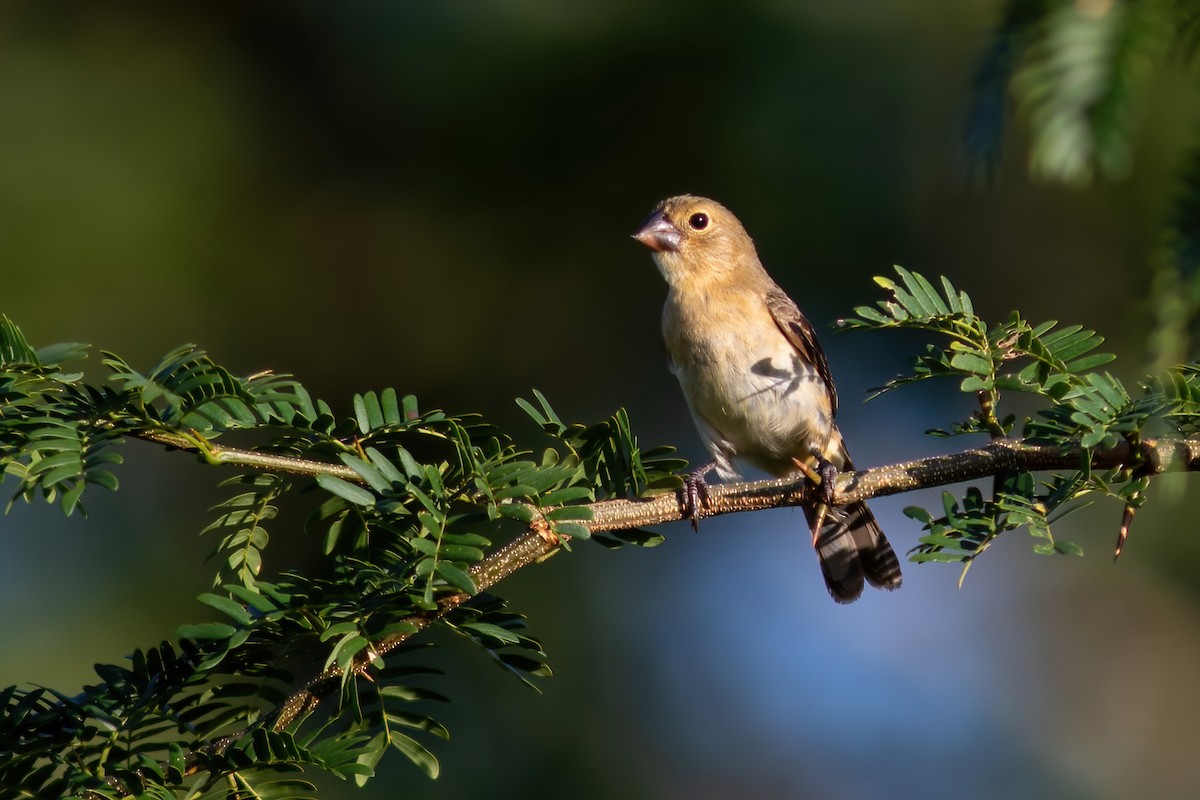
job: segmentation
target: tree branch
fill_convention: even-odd
[[[1001,438],[981,448],[839,475],[835,485],[834,504],[844,505],[879,497],[995,476],[1017,468],[1035,471],[1054,469],[1077,469],[1084,465],[1088,452],[1082,448],[1024,444]],[[1136,448],[1126,441],[1112,448],[1091,450],[1091,466],[1099,468],[1136,467],[1141,474],[1155,475],[1170,471],[1200,471],[1200,440],[1166,438],[1146,441]],[[709,487],[711,503],[701,514],[708,516],[814,503],[818,498],[812,486],[804,479],[777,479],[745,483],[721,484]],[[675,521],[683,518],[676,497],[668,495],[645,500],[611,500],[592,504],[593,520],[584,524],[592,531],[618,530]]]
[[[1081,447],[1034,446],[1000,438],[981,448],[839,475],[835,484],[834,503],[842,505],[878,497],[996,476],[1012,470],[1078,469],[1087,462],[1089,452]],[[818,501],[818,489],[803,478],[723,484],[709,486],[710,504],[701,511],[704,516],[795,506]],[[1166,438],[1146,441],[1137,446],[1124,442],[1112,448],[1090,451],[1091,466],[1104,469],[1119,467],[1136,468],[1140,474],[1155,475],[1171,471],[1200,471],[1200,440]],[[522,534],[470,568],[469,573],[481,593],[522,568],[545,558],[562,544],[540,517]],[[594,519],[582,523],[592,532],[621,530],[682,520],[685,515],[674,492],[652,498],[607,500],[591,504]],[[278,731],[309,711],[339,686],[343,671],[335,667],[323,672],[282,703],[262,724]],[[437,609],[408,619],[420,631],[468,601],[469,595],[458,593],[441,597]],[[383,656],[414,634],[396,634],[376,643],[353,670],[364,674],[376,656]],[[223,747],[242,736],[245,731],[210,744],[211,749]],[[240,459],[236,463],[255,466],[250,460]]]
[[[210,465],[222,465],[243,466],[265,471],[307,476],[329,475],[353,482],[361,482],[360,476],[346,465],[228,447],[206,440],[201,435],[191,436],[168,430],[139,430],[132,434],[136,438],[197,453]]]

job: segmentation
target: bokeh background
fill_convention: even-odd
[[[1106,333],[1123,377],[1134,380],[1147,362],[1151,262],[1180,145],[1196,111],[1171,79],[1154,87],[1129,180],[1078,191],[1029,181],[1018,125],[990,182],[965,170],[960,145],[973,69],[997,20],[997,2],[765,0],[747,3],[517,0],[413,2],[98,3],[7,0],[0,8],[0,306],[37,346],[74,339],[115,351],[142,368],[180,342],[196,342],[237,372],[287,371],[346,413],[352,392],[394,386],[430,407],[482,412],[533,446],[538,435],[512,401],[537,386],[567,420],[594,421],[626,406],[644,444],[676,443],[687,458],[704,456],[664,359],[657,322],[665,285],[631,234],[659,198],[684,191],[718,197],[746,222],[769,269],[821,328],[880,295],[869,279],[896,264],[956,281],[988,316],[1075,321]],[[1160,480],[1118,567],[1109,558],[1121,512],[1103,503],[1064,522],[1056,532],[1085,546],[1086,559],[1036,557],[1024,532],[1001,540],[959,587],[956,567],[909,565],[903,590],[838,608],[826,596],[798,514],[785,511],[709,520],[697,536],[678,524],[658,550],[579,548],[505,581],[499,591],[530,616],[557,673],[534,695],[460,641],[440,640],[445,677],[430,684],[453,701],[433,711],[452,728],[453,741],[434,744],[444,775],[432,782],[394,755],[365,791],[325,780],[326,797],[947,798],[1187,796],[1200,782],[1195,750],[1200,691],[1192,677],[1200,653],[1194,480]],[[119,495],[91,497],[88,520],[21,504],[0,522],[0,683],[44,684],[69,692],[94,679],[91,666],[170,637],[176,625],[208,618],[193,597],[207,588],[205,525],[217,475],[189,459],[129,444]],[[952,449],[922,432],[970,412],[952,385],[918,387],[863,405],[868,390],[902,369],[921,340],[892,334],[823,335],[842,398],[841,425],[863,467]],[[920,531],[899,512],[910,502],[940,503],[934,492],[872,503],[898,550],[914,546]],[[267,571],[303,564],[314,543],[278,530]]]

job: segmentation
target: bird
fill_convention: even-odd
[[[738,480],[747,464],[777,477],[807,476],[824,484],[825,501],[804,509],[826,586],[835,601],[848,604],[861,596],[865,583],[893,591],[902,581],[899,560],[864,501],[837,508],[831,504],[836,473],[854,468],[835,418],[838,404],[833,376],[814,329],[793,300],[772,279],[762,265],[753,242],[738,218],[719,202],[695,195],[678,195],[660,202],[633,237],[652,251],[652,257],[669,286],[661,323],[671,370],[678,379],[696,427],[714,461],[689,474],[681,503],[695,525],[708,494],[704,476],[714,469],[722,480]]]

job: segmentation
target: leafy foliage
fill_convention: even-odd
[[[1064,4],[1048,10],[1031,42],[1023,67],[1013,78],[1013,88],[1023,112],[1028,116],[1033,137],[1029,166],[1035,175],[1068,182],[1088,182],[1095,168],[1109,177],[1125,177],[1131,168],[1131,136],[1137,91],[1153,66],[1156,45],[1162,40],[1155,28],[1165,22],[1156,3],[1112,3],[1105,9],[1090,10],[1082,4]]]
[[[976,69],[972,102],[966,118],[964,141],[971,165],[992,172],[1000,159],[1012,109],[1023,122],[1028,146],[1029,173],[1036,178],[1082,188],[1097,179],[1121,179],[1132,174],[1146,107],[1155,98],[1154,79],[1174,72],[1192,86],[1200,33],[1200,14],[1191,0],[1008,0]],[[1157,369],[1167,369],[1191,352],[1200,301],[1200,282],[1196,267],[1200,244],[1197,210],[1200,206],[1200,142],[1194,121],[1182,121],[1191,128],[1180,139],[1186,143],[1178,153],[1168,153],[1169,163],[1178,164],[1170,196],[1163,198],[1163,207],[1174,207],[1165,220],[1161,237],[1146,260],[1153,265],[1153,280],[1146,280],[1158,318],[1151,340]],[[1186,115],[1172,114],[1175,119],[1186,120]]]
[[[353,396],[351,415],[340,418],[292,379],[267,373],[239,379],[192,345],[176,349],[143,374],[109,353],[110,385],[92,386],[62,364],[86,356],[83,345],[61,345],[34,351],[10,320],[0,319],[0,465],[16,482],[14,500],[46,499],[69,514],[82,507],[88,487],[116,490],[117,444],[133,436],[193,450],[212,465],[236,465],[244,472],[222,482],[230,495],[212,510],[214,585],[198,598],[210,618],[178,630],[178,640],[132,653],[126,665],[97,664],[98,682],[73,696],[42,688],[0,689],[0,796],[304,797],[314,792],[302,771],[316,769],[363,784],[388,751],[396,751],[431,778],[440,772],[431,741],[449,735],[430,710],[445,698],[426,685],[437,678],[409,637],[441,625],[477,645],[492,661],[530,686],[552,674],[542,645],[502,599],[479,591],[492,583],[486,566],[493,543],[545,536],[564,545],[591,537],[591,501],[678,489],[685,464],[667,448],[642,449],[623,410],[592,426],[564,423],[540,392],[519,403],[550,442],[538,455],[527,451],[478,417],[420,410],[415,399],[388,389]],[[996,325],[979,318],[966,292],[897,267],[898,279],[877,278],[890,295],[843,325],[852,328],[914,328],[942,338],[914,360],[913,369],[880,387],[880,394],[935,377],[950,378],[980,402],[978,412],[932,435],[982,435],[1071,452],[1080,462],[1073,471],[1043,475],[1017,468],[998,476],[989,494],[976,485],[944,496],[940,510],[907,509],[927,530],[912,560],[972,564],[1002,533],[1025,528],[1039,553],[1082,554],[1080,546],[1053,537],[1051,524],[1090,497],[1113,497],[1126,509],[1122,530],[1145,500],[1149,482],[1135,458],[1117,468],[1097,468],[1096,453],[1123,444],[1131,453],[1150,434],[1195,435],[1200,428],[1200,365],[1161,372],[1133,392],[1102,367],[1112,360],[1096,332],[1050,322],[1034,325],[1015,313]],[[269,533],[282,503],[308,503],[307,531],[321,541],[325,559],[319,571],[304,575],[275,562]],[[662,537],[642,530],[599,534],[605,546],[656,544]],[[1032,414],[1001,416],[1001,406],[1013,393],[1032,398],[1041,407]],[[234,450],[223,443],[239,436],[255,444]]]
[[[1049,522],[1076,508],[1087,495],[1114,497],[1132,511],[1144,504],[1148,478],[1137,474],[1136,466],[1097,472],[1091,460],[1096,449],[1113,447],[1122,442],[1136,446],[1146,434],[1194,435],[1200,422],[1200,371],[1192,364],[1149,378],[1135,397],[1113,374],[1094,371],[1115,358],[1098,350],[1104,341],[1096,332],[1052,322],[1032,325],[1015,312],[1001,324],[989,325],[975,314],[969,298],[943,277],[938,289],[922,276],[896,266],[899,281],[880,276],[875,281],[890,292],[890,298],[855,310],[859,318],[841,321],[845,328],[912,328],[941,335],[948,340],[948,346],[928,345],[925,353],[915,357],[912,373],[898,376],[877,390],[877,395],[929,378],[946,377],[958,380],[961,391],[977,395],[980,410],[967,419],[928,433],[943,437],[985,433],[993,439],[1012,437],[1018,430],[1021,443],[1080,449],[1080,469],[1039,482],[1030,471],[1015,471],[999,477],[990,500],[975,486],[959,497],[945,491],[941,517],[919,507],[908,507],[905,514],[923,523],[928,533],[913,553],[913,561],[972,562],[1002,532],[1024,527],[1036,538],[1035,553],[1083,554],[1080,546],[1052,538]],[[1044,404],[1034,414],[1001,416],[1002,397],[1011,393],[1031,396]]]
[[[0,692],[0,797],[77,795],[93,797],[305,797],[314,789],[294,772],[316,768],[363,784],[388,749],[398,752],[431,777],[440,769],[427,741],[448,736],[426,707],[444,698],[423,685],[438,674],[418,662],[421,649],[399,644],[431,624],[444,625],[478,645],[494,662],[529,685],[551,674],[541,643],[524,632],[525,620],[494,596],[480,594],[473,569],[493,544],[542,519],[563,543],[590,538],[588,501],[674,487],[684,463],[664,448],[642,451],[623,410],[593,426],[563,424],[543,396],[521,403],[552,442],[536,459],[478,417],[419,410],[416,400],[389,389],[354,396],[351,415],[341,419],[291,378],[265,373],[240,379],[191,344],[175,349],[143,373],[112,353],[103,354],[109,384],[94,387],[62,365],[86,357],[86,346],[69,344],[34,351],[11,320],[0,318],[0,466],[17,482],[13,499],[55,501],[66,514],[82,509],[88,487],[117,490],[118,444],[134,436],[190,448],[212,464],[225,464],[224,437],[246,437],[255,446],[238,450],[245,473],[222,481],[230,493],[204,531],[215,538],[213,589],[197,598],[213,617],[179,629],[179,641],[132,654],[127,665],[97,665],[98,682],[72,697],[46,689],[7,688]],[[272,563],[269,531],[284,500],[309,504],[308,531],[322,542],[326,562],[317,574],[301,574]],[[296,695],[296,669],[320,675]],[[315,699],[329,696],[332,706],[314,715]],[[311,477],[294,469],[300,463],[317,466]]]
[[[999,157],[1000,143],[1007,120],[1007,100],[1010,95],[1029,128],[1031,173],[1038,177],[1079,185],[1089,183],[1097,173],[1109,178],[1124,177],[1130,170],[1138,104],[1148,79],[1163,66],[1163,56],[1173,51],[1191,56],[1190,37],[1194,37],[1195,13],[1192,4],[1135,0],[1096,0],[1092,2],[1063,2],[1059,0],[1010,0],[976,70],[974,101],[967,119],[966,140],[968,153],[978,164],[992,164]]]

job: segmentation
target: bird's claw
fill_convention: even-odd
[[[823,498],[826,505],[833,505],[833,500],[835,492],[835,483],[839,470],[834,464],[825,459],[821,459],[817,467],[817,473],[819,474]]]
[[[813,518],[811,531],[813,546],[817,547],[821,531],[827,518],[830,507],[834,505],[835,483],[839,470],[834,464],[824,458],[820,458],[815,468],[800,459],[794,459],[794,464],[810,483],[819,487],[822,495],[822,500],[816,507],[816,513]]]
[[[821,487],[823,502],[827,505],[834,505],[835,486],[836,478],[840,470],[832,463],[824,458],[820,458],[815,469],[807,463],[799,459],[793,459],[793,462],[802,474],[814,485]]]
[[[682,516],[690,520],[694,531],[698,531],[700,517],[702,510],[712,507],[707,484],[703,476],[707,470],[690,473],[683,478],[685,484],[679,491],[679,499]]]

